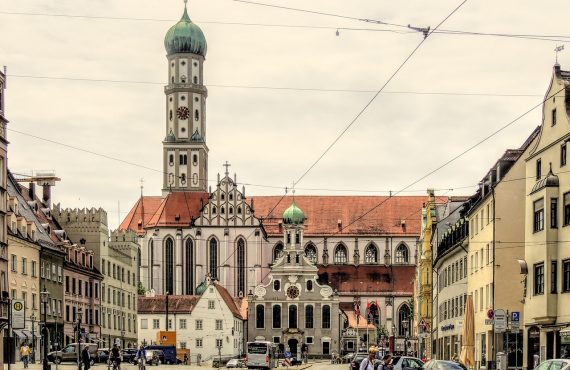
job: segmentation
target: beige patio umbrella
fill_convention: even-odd
[[[467,300],[465,304],[465,311],[463,327],[462,334],[462,348],[460,358],[460,362],[465,366],[469,368],[474,366],[475,353],[474,348],[474,311],[472,295],[468,295]]]

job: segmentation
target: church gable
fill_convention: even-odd
[[[200,215],[194,224],[199,227],[214,226],[260,226],[260,221],[255,216],[251,205],[246,202],[244,187],[241,192],[237,189],[237,185],[231,178],[226,175],[223,179],[219,180],[216,189],[210,192],[208,201],[203,207]]]

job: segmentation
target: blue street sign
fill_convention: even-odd
[[[515,311],[511,313],[511,320],[515,322],[519,322],[520,320],[520,312]]]

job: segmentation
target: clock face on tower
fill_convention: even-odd
[[[179,107],[177,110],[177,114],[178,118],[184,120],[188,118],[189,116],[189,109],[186,107]]]
[[[287,290],[287,296],[292,299],[294,299],[298,297],[299,295],[299,289],[295,286],[290,286]]]

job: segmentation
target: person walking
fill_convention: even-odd
[[[20,347],[20,353],[21,359],[23,362],[25,370],[26,369],[28,368],[29,360],[30,352],[31,354],[30,348],[27,344],[27,342],[23,342],[25,343]]]
[[[359,370],[375,370],[374,362],[376,357],[376,354],[378,351],[377,347],[371,346],[368,350],[368,357],[362,360]]]
[[[83,370],[89,370],[90,366],[91,358],[88,347],[89,346],[85,345],[81,353],[81,357],[83,364]]]

